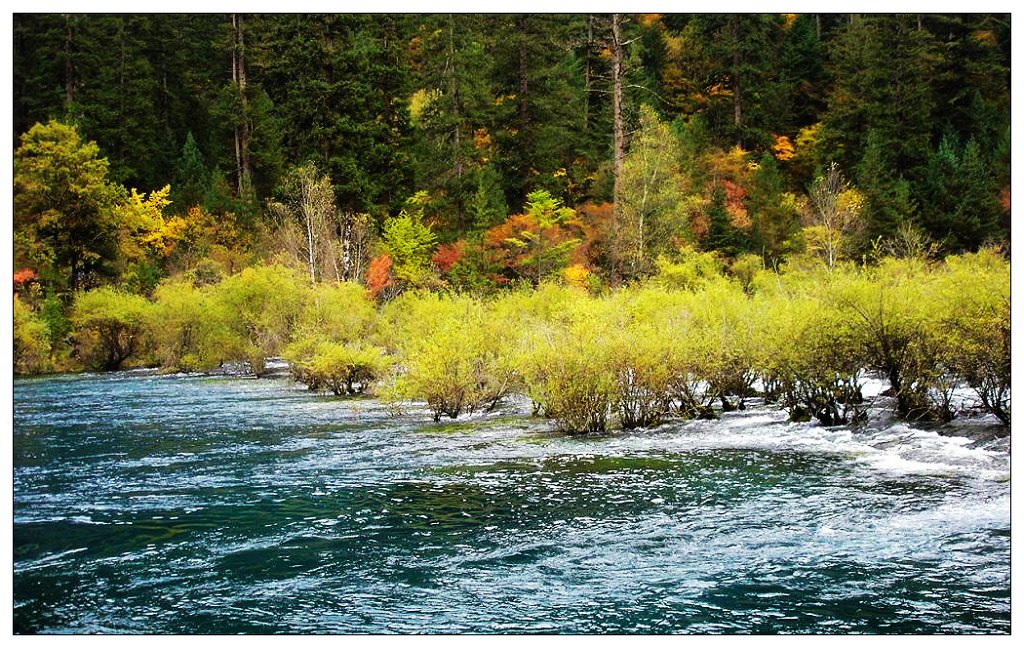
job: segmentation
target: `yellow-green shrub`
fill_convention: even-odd
[[[947,258],[944,271],[939,280],[939,291],[946,306],[939,324],[949,337],[948,347],[955,350],[949,360],[952,369],[976,392],[984,409],[995,416],[1005,425],[1010,425],[1011,349],[1010,272],[1009,263],[994,250],[983,249],[976,253]]]
[[[49,360],[50,348],[48,329],[44,320],[18,297],[14,294],[13,309],[13,369],[15,374],[33,374],[42,373],[49,370],[50,364]]]
[[[225,360],[243,360],[248,362],[253,373],[258,376],[264,373],[266,358],[279,355],[290,341],[298,318],[303,309],[309,289],[309,283],[294,270],[278,265],[249,267],[211,287],[211,299],[228,314],[227,327],[230,340],[225,346]]]
[[[132,294],[110,287],[103,287],[91,291],[78,293],[75,298],[70,318],[78,356],[88,369],[117,370],[130,360],[139,358],[146,347],[145,335],[152,312],[152,304],[142,296]]]
[[[612,332],[616,324],[607,303],[580,295],[566,303],[559,322],[539,322],[523,336],[515,363],[525,383],[526,392],[536,405],[535,410],[556,421],[560,429],[571,434],[598,432],[606,430],[609,411],[616,393],[616,382],[611,353]]]
[[[859,420],[863,414],[860,382],[866,361],[863,344],[843,314],[824,307],[820,301],[804,297],[788,300],[779,299],[773,303],[774,308],[781,309],[770,316],[776,327],[767,343],[775,357],[775,369],[782,396],[782,403],[795,421],[814,417],[824,425],[837,425]]]
[[[358,343],[344,344],[327,340],[314,343],[305,342],[290,346],[286,351],[285,357],[289,360],[292,373],[296,380],[304,383],[313,391],[327,390],[338,396],[359,394],[369,390],[386,374],[391,364],[391,360],[380,347]]]
[[[234,348],[238,346],[236,337],[232,335],[230,321],[234,314],[226,309],[225,304],[211,297],[209,288],[195,288],[191,282],[162,283],[154,292],[154,302],[147,334],[152,341],[154,358],[165,370],[194,371],[204,371],[212,369],[235,354]]]
[[[443,416],[455,418],[461,414],[479,410],[491,410],[517,386],[517,377],[508,360],[512,345],[509,332],[483,302],[467,296],[444,296],[408,293],[387,305],[384,318],[388,328],[384,337],[397,355],[396,376],[382,394],[390,400],[424,400],[432,411],[435,422]]]

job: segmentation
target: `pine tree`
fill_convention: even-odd
[[[175,181],[172,185],[173,189],[173,196],[172,203],[178,213],[186,213],[189,208],[198,205],[203,205],[205,199],[210,190],[210,175],[202,154],[191,132],[187,136],[175,169]]]

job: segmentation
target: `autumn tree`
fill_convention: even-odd
[[[817,177],[810,187],[808,192],[811,224],[803,230],[808,247],[821,256],[829,270],[833,269],[851,244],[851,239],[861,228],[860,214],[863,204],[863,197],[859,192],[850,187],[836,164],[831,163],[824,174]]]
[[[509,274],[508,280],[527,279],[535,286],[554,272],[560,272],[569,262],[571,253],[580,243],[575,212],[545,190],[538,190],[528,195],[525,213],[509,216],[504,224],[491,229],[485,235],[494,262],[504,267]]]
[[[334,198],[334,192],[330,177],[321,174],[315,163],[308,163],[294,169],[285,177],[282,187],[282,200],[268,202],[269,209],[280,218],[283,232],[286,237],[291,226],[297,225],[301,231],[299,249],[312,283],[330,277],[337,281],[342,279],[344,262],[337,237],[339,226]]]
[[[621,186],[621,210],[622,226],[616,234],[616,241],[622,252],[613,256],[622,258],[622,274],[628,278],[636,278],[651,273],[656,255],[671,248],[673,241],[687,240],[692,236],[684,207],[688,197],[685,191],[685,180],[678,168],[679,150],[676,138],[667,124],[661,122],[652,107],[642,106],[640,114],[640,128],[633,137],[623,164]]]
[[[96,142],[84,141],[73,126],[51,121],[46,124],[37,124],[23,135],[14,159],[14,235],[17,263],[38,269],[42,277],[72,291],[98,282],[100,275],[109,274],[117,252],[117,228],[111,212],[118,198],[118,189],[107,180],[108,161],[100,155]]]

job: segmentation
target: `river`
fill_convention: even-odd
[[[785,413],[764,405],[726,414],[720,421],[677,422],[646,430],[579,438],[561,436],[520,401],[486,416],[441,425],[413,406],[400,413],[373,399],[346,400],[315,395],[285,379],[154,375],[145,371],[14,380],[13,394],[13,624],[15,633],[703,633],[1008,633],[1010,629],[1010,439],[993,437],[982,422],[951,429],[923,429],[884,418],[859,430],[787,423]]]

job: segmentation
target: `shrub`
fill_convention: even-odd
[[[49,357],[50,351],[49,332],[45,322],[39,314],[35,312],[16,295],[14,295],[13,310],[13,369],[15,374],[33,374],[42,373],[48,370],[50,366]]]
[[[608,414],[616,394],[616,378],[611,356],[611,335],[612,319],[602,308],[602,301],[581,297],[566,303],[563,322],[537,322],[524,337],[516,361],[518,369],[524,380],[527,393],[536,404],[535,410],[555,420],[560,430],[572,434],[599,432],[606,430]]]
[[[147,336],[152,340],[154,357],[165,370],[190,371],[206,371],[218,366],[223,361],[237,355],[239,344],[231,329],[231,319],[235,314],[227,310],[226,305],[214,298],[209,287],[195,288],[190,281],[161,284],[154,292],[154,302]]]
[[[291,371],[296,380],[304,383],[313,391],[327,390],[338,396],[359,394],[369,390],[373,384],[385,375],[391,363],[382,348],[370,345],[354,344],[344,344],[328,341],[310,344],[300,342],[289,347],[285,354],[291,365]]]
[[[949,336],[949,365],[976,393],[984,410],[994,415],[1005,425],[1010,425],[1011,347],[1010,273],[1008,263],[995,250],[983,249],[976,253],[947,258],[945,270],[939,281],[943,301],[946,305],[938,327]]]
[[[79,357],[88,369],[118,370],[128,361],[140,355],[145,345],[145,335],[152,312],[152,304],[143,297],[131,294],[109,287],[76,294],[70,319]]]
[[[782,395],[782,403],[793,420],[817,419],[822,425],[830,426],[854,422],[863,418],[860,378],[866,359],[862,344],[843,315],[826,308],[818,301],[806,298],[797,298],[789,301],[777,300],[774,307],[781,310],[771,316],[777,326],[769,343],[777,359],[776,369]]]
[[[296,271],[279,265],[250,267],[212,287],[211,300],[229,316],[226,321],[227,335],[224,348],[225,360],[243,360],[248,362],[253,373],[258,377],[264,373],[266,359],[280,354],[291,339],[296,322],[303,309],[309,290],[309,283],[297,275]]]
[[[490,411],[518,385],[516,375],[508,360],[512,344],[508,327],[482,302],[466,296],[440,296],[429,294],[405,294],[387,307],[384,315],[388,331],[386,335],[390,346],[397,352],[397,374],[384,395],[391,400],[424,400],[432,411],[435,422],[443,416],[455,418],[462,414],[479,410]]]

